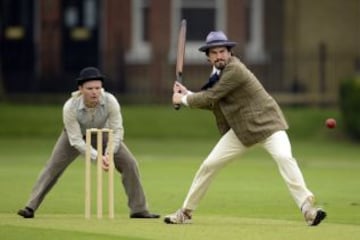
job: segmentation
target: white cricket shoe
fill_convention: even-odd
[[[170,224],[186,224],[191,223],[192,216],[184,212],[183,209],[180,209],[175,212],[175,213],[165,216],[164,221],[165,223]]]

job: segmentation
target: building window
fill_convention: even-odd
[[[264,63],[267,59],[265,51],[264,36],[264,4],[265,4],[264,0],[246,0],[246,10],[245,8],[246,15],[246,24],[247,22],[246,31],[246,40],[245,53],[245,57],[248,62],[255,63]]]
[[[186,18],[187,22],[187,32],[185,58],[187,63],[206,63],[204,56],[198,49],[201,45],[203,45],[207,35],[210,31],[219,30],[226,32],[225,25],[225,7],[226,1],[220,0],[172,0],[171,46],[169,57],[170,61],[174,62],[176,58],[178,33],[181,20]]]
[[[149,6],[150,0],[132,0],[132,19],[133,27],[131,31],[132,34],[131,47],[130,51],[126,53],[126,61],[133,63],[148,63],[150,60],[150,53],[151,51],[149,41],[149,30],[148,26],[149,18]]]

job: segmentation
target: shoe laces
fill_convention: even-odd
[[[182,223],[186,221],[186,220],[190,220],[191,219],[191,215],[190,215],[183,210],[184,209],[179,209],[176,213],[176,219],[177,221]]]

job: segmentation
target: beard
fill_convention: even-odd
[[[226,61],[221,59],[221,60],[214,61],[216,62],[214,64],[216,68],[220,70],[224,69],[226,65]]]

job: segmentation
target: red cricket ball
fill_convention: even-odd
[[[336,126],[336,120],[332,118],[328,118],[325,123],[328,128],[335,128]]]

